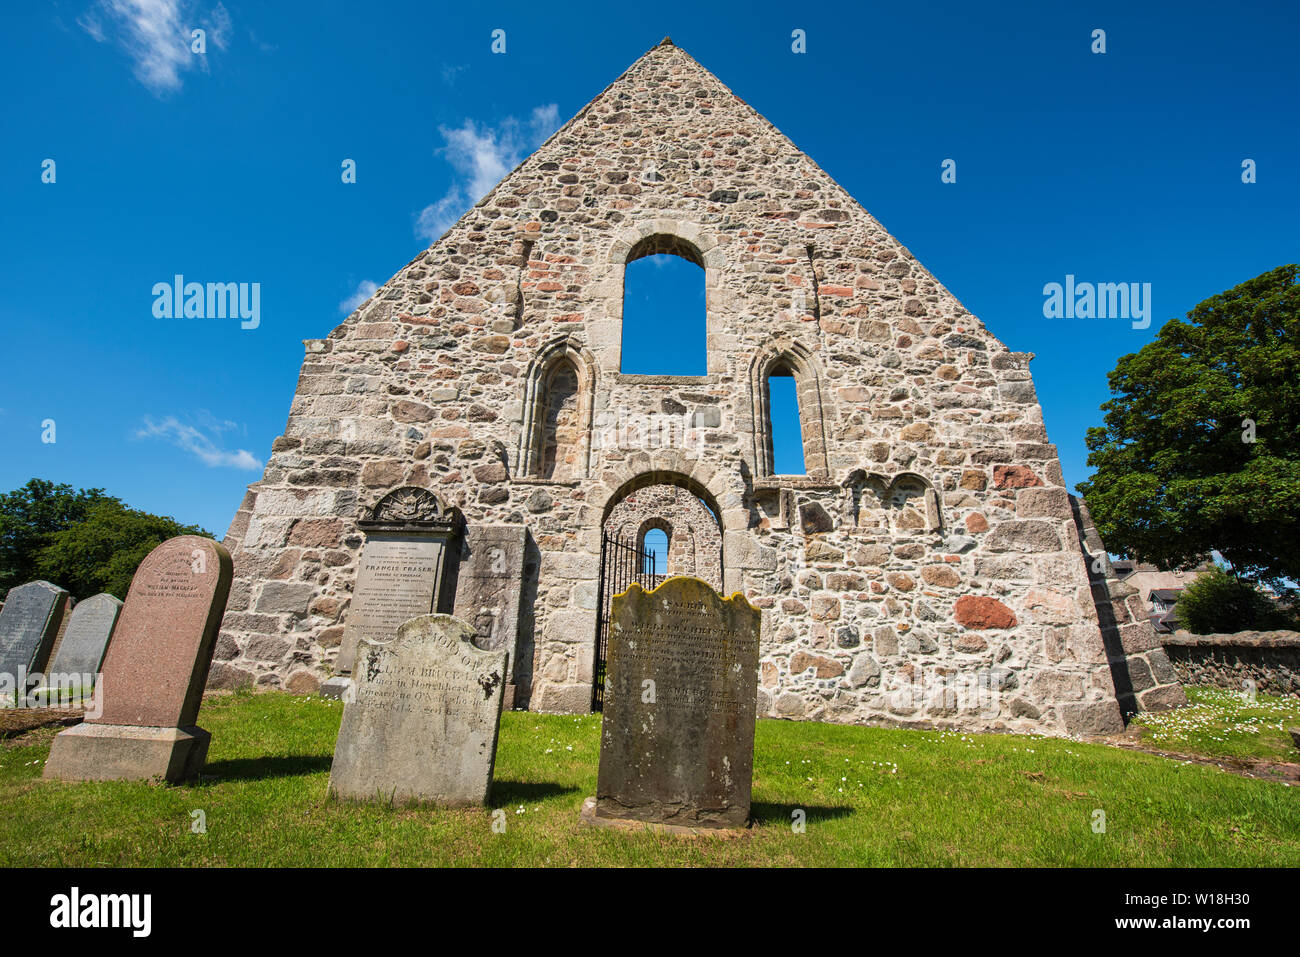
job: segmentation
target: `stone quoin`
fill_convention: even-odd
[[[1169,700],[1126,678],[1131,643],[1145,655],[1156,646],[1091,568],[1082,512],[1071,503],[1029,372],[1030,354],[1010,351],[824,170],[685,52],[667,40],[650,50],[324,338],[309,340],[284,434],[275,440],[262,479],[251,485],[225,536],[236,570],[209,685],[313,691],[334,674],[365,537],[357,523],[393,488],[427,488],[465,517],[467,543],[484,527],[521,544],[508,557],[518,604],[478,600],[487,578],[481,567],[466,579],[479,635],[503,634],[488,618],[504,614],[512,653],[513,707],[553,712],[587,712],[602,667],[596,645],[603,530],[639,543],[652,527],[668,535],[668,574],[693,574],[761,609],[757,716],[1070,734],[1119,731],[1124,711]],[[620,370],[624,272],[630,262],[657,253],[678,256],[699,267],[706,296],[707,374],[695,376],[625,374]],[[798,400],[806,475],[774,475],[768,379],[792,375]],[[457,588],[450,555],[446,588]]]

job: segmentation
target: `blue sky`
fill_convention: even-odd
[[[107,489],[129,503],[222,533],[286,421],[305,339],[328,335],[356,296],[391,276],[502,174],[664,36],[669,34],[834,176],[1012,349],[1037,353],[1031,370],[1070,486],[1086,476],[1083,430],[1098,422],[1112,365],[1205,297],[1300,256],[1296,30],[1300,20],[1295,3],[1217,4],[842,4],[593,5],[591,15],[534,4],[181,3],[177,0],[64,0],[46,5],[7,5],[0,40],[0,214],[0,442],[0,488],[14,488],[33,476]],[[1120,319],[1044,319],[1042,286],[1070,274],[1082,281],[1151,283],[1154,321],[1143,331]],[[197,282],[260,282],[260,323],[154,318],[152,287],[180,273]],[[186,43],[194,27],[205,29],[206,54],[194,55]],[[1106,54],[1090,53],[1093,29],[1106,30]],[[1241,162],[1255,159],[1258,182],[1242,184]],[[943,160],[956,160],[957,183],[940,182]],[[341,183],[343,160],[356,160],[357,183]],[[806,30],[807,53],[791,52],[793,30]],[[505,30],[506,53],[491,53],[494,29]],[[55,183],[41,183],[43,160],[55,160]],[[55,421],[55,442],[41,442],[44,420]]]

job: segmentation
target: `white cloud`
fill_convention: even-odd
[[[342,314],[349,314],[374,294],[378,287],[376,283],[370,280],[361,280],[355,292],[340,303],[339,307]]]
[[[232,467],[237,469],[254,471],[262,469],[262,463],[247,450],[222,448],[217,441],[223,433],[239,428],[235,423],[216,419],[206,412],[197,414],[198,425],[184,423],[174,416],[168,416],[159,421],[145,416],[143,425],[135,434],[136,439],[159,439],[170,443],[196,456],[208,467]]]
[[[482,127],[468,118],[459,129],[438,128],[445,145],[436,151],[444,156],[456,172],[457,178],[444,196],[417,213],[415,228],[418,238],[431,242],[441,236],[466,210],[489,192],[523,157],[526,152],[536,148],[558,126],[558,106],[552,103],[535,108],[525,122],[509,116],[495,128]]]
[[[208,39],[214,43],[219,49],[224,50],[228,49],[230,32],[232,24],[230,16],[223,4],[219,2],[213,9],[210,18],[211,25],[208,29]]]
[[[186,0],[96,0],[95,4],[76,20],[78,25],[97,42],[114,42],[126,52],[132,61],[135,77],[156,96],[163,96],[182,87],[182,73],[197,66],[206,71],[208,67],[206,56],[191,53],[191,29],[205,29],[207,42],[221,51],[227,49],[231,25],[230,15],[220,1],[205,14]]]

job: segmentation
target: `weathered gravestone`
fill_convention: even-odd
[[[458,805],[485,803],[490,791],[507,663],[506,651],[484,651],[473,645],[474,628],[449,615],[430,614],[403,623],[394,639],[382,643],[363,638],[358,649],[355,683],[343,715],[330,776],[329,793],[342,798],[398,804],[427,803]]]
[[[523,526],[472,526],[467,527],[457,571],[454,615],[472,624],[476,632],[475,644],[486,651],[505,650],[509,657],[509,673],[506,679],[504,707],[508,711],[515,706],[515,674],[519,659],[520,612],[525,559],[527,529]]]
[[[738,593],[726,599],[697,577],[672,577],[649,593],[635,583],[613,600],[602,733],[596,797],[585,804],[582,817],[586,822],[636,821],[678,830],[744,827],[750,812],[761,612]]]
[[[224,546],[201,536],[181,536],[162,543],[143,560],[135,574],[101,669],[97,698],[103,713],[55,737],[44,776],[69,780],[162,779],[173,782],[191,777],[202,768],[211,736],[195,724],[232,578],[232,561]]]
[[[60,623],[50,646],[49,653],[46,657],[47,668],[57,657],[69,625],[74,607],[74,601],[70,595],[65,595],[56,613],[59,618]]]
[[[101,593],[77,603],[69,617],[67,628],[47,670],[47,681],[50,675],[69,676],[93,676],[99,672],[123,603],[111,594]]]
[[[34,581],[11,589],[0,612],[0,703],[12,705],[20,696],[25,697],[33,683],[31,675],[43,671],[62,623],[69,598],[67,591],[46,581]]]
[[[353,672],[358,642],[362,637],[384,641],[394,636],[402,622],[434,612],[451,612],[452,589],[443,588],[448,548],[458,543],[464,521],[458,510],[446,506],[437,496],[425,489],[409,486],[393,490],[379,499],[368,517],[356,523],[367,534],[359,562],[355,586],[334,668],[337,675],[322,686],[321,693],[327,697],[338,697],[346,693]]]

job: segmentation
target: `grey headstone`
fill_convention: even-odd
[[[725,599],[701,579],[674,576],[649,593],[635,583],[613,600],[595,816],[692,828],[744,827],[750,812],[761,612],[738,593]]]
[[[50,674],[69,675],[95,674],[99,671],[123,603],[111,594],[101,593],[75,604],[61,642],[47,670]]]
[[[26,691],[17,687],[19,672],[29,673],[43,671],[61,624],[62,613],[68,598],[67,591],[46,581],[36,581],[10,589],[0,613],[0,675],[7,675],[11,688],[16,691]]]
[[[342,798],[398,804],[431,803],[450,805],[484,804],[490,791],[507,664],[506,651],[483,651],[472,644],[476,633],[468,623],[447,615],[431,614],[405,622],[390,642],[360,639],[350,701],[346,702],[331,769],[329,793]]]
[[[475,645],[487,651],[505,650],[509,656],[510,672],[507,677],[506,709],[512,708],[520,624],[520,610],[523,582],[527,531],[524,526],[471,526],[467,528],[458,568],[454,614],[474,627],[476,632]]]

